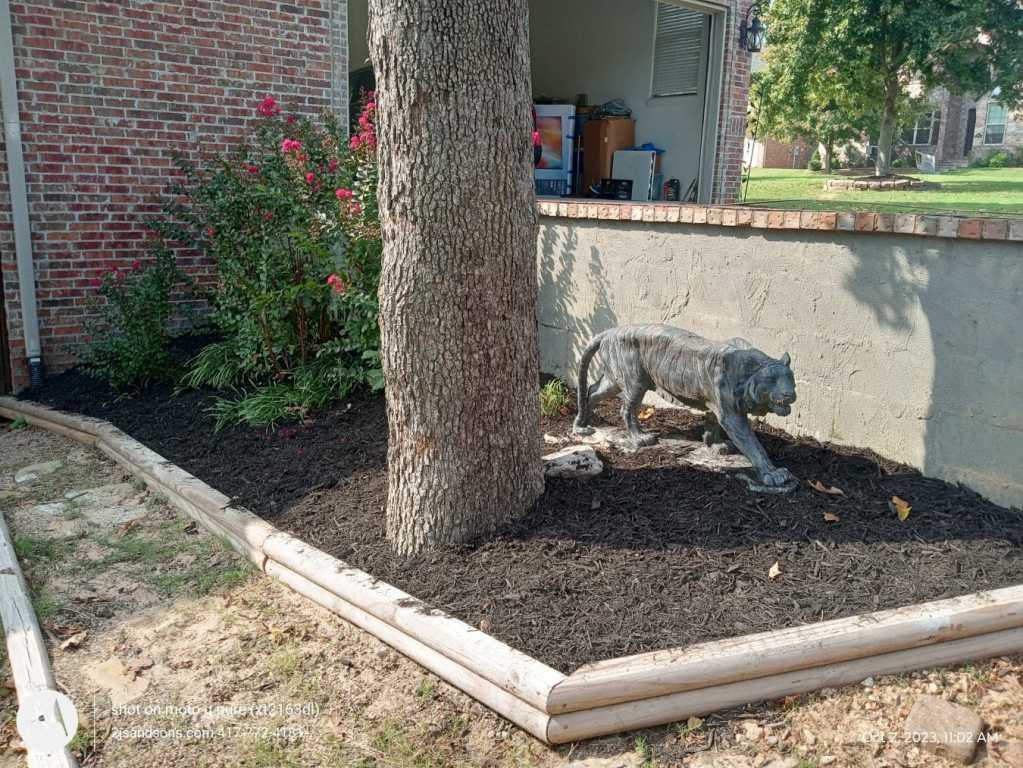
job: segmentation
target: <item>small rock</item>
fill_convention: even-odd
[[[758,725],[755,721],[747,720],[742,724],[742,732],[746,739],[750,741],[758,741],[763,737],[764,731],[762,727]]]
[[[803,739],[808,745],[813,746],[817,740],[815,734],[808,730],[804,730]]]
[[[933,696],[921,696],[915,703],[904,725],[905,738],[922,749],[965,764],[972,762],[983,726],[981,718],[971,710]]]
[[[555,436],[548,433],[545,433],[543,436],[544,443],[548,445],[559,445],[569,441],[567,438]]]
[[[821,766],[825,766],[833,764],[838,759],[834,756],[830,755],[824,755],[819,759],[818,764]]]
[[[604,466],[591,446],[575,445],[543,457],[545,475],[549,477],[564,478],[589,478],[600,474]]]
[[[22,484],[32,482],[41,477],[55,472],[64,466],[63,460],[55,459],[26,466],[17,472],[15,476],[15,484]]]
[[[875,688],[875,682],[873,677],[866,677],[860,684],[865,688]]]

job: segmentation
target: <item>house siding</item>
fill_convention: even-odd
[[[200,0],[193,2],[104,3],[69,0],[34,0],[12,3],[12,22],[43,355],[48,372],[73,364],[75,347],[81,343],[91,280],[146,256],[147,218],[159,210],[159,197],[174,176],[173,153],[222,152],[245,130],[261,97],[275,94],[287,111],[315,116],[329,109],[343,115],[347,109],[346,4],[343,0],[314,0],[293,4],[252,0]],[[0,257],[15,390],[27,384],[27,376],[4,144],[0,144]],[[195,254],[182,252],[182,264],[202,281],[210,279],[210,268]]]

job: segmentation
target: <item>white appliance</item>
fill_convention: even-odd
[[[645,150],[619,150],[614,152],[612,164],[612,177],[617,180],[632,180],[632,201],[647,201],[657,199],[656,193],[655,178],[657,152]]]

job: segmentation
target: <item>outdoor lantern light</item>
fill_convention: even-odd
[[[759,3],[753,3],[746,12],[746,16],[740,26],[740,36],[739,43],[740,47],[752,53],[761,52],[766,34],[766,28],[760,18],[761,9]]]

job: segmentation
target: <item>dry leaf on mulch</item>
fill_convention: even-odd
[[[827,485],[817,480],[808,480],[807,483],[813,489],[824,494],[838,496],[844,496],[845,494],[843,490],[837,487]]]

